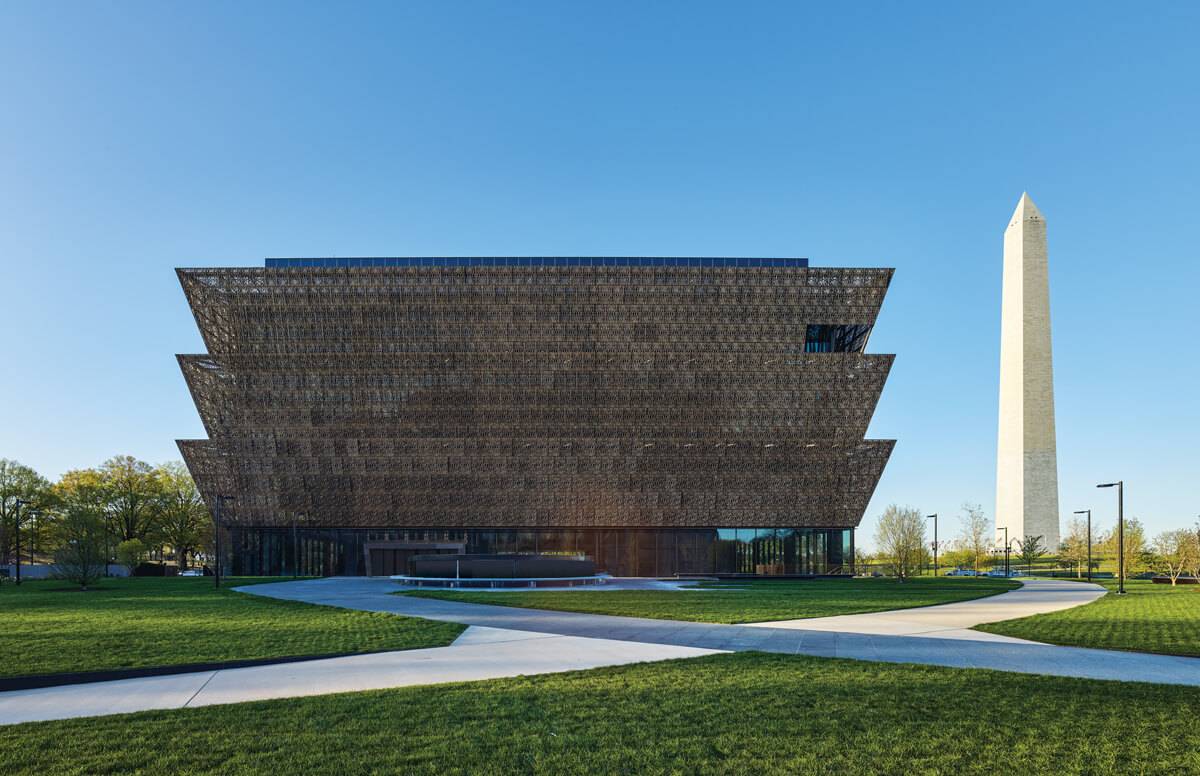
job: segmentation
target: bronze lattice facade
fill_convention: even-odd
[[[234,571],[368,573],[373,547],[447,543],[472,551],[580,551],[615,573],[818,573],[839,567],[895,442],[863,439],[894,356],[863,353],[892,274],[890,269],[813,268],[796,259],[269,259],[265,268],[180,269],[178,274],[209,353],[178,358],[209,438],[180,441],[179,446],[206,500],[228,494],[223,523],[230,531]],[[734,570],[720,567],[732,541]]]

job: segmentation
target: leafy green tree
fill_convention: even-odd
[[[1147,542],[1144,528],[1140,520],[1136,518],[1125,519],[1124,536],[1125,564],[1127,574],[1133,574],[1144,569],[1148,561]],[[1118,555],[1118,532],[1116,526],[1103,537],[1102,548],[1106,555],[1116,562]]]
[[[22,530],[30,524],[33,511],[47,508],[50,483],[33,469],[14,460],[0,459],[0,562],[7,564],[12,561],[16,545],[17,519]],[[30,503],[17,509],[17,499]]]
[[[1018,557],[1026,566],[1028,571],[1031,571],[1034,563],[1041,557],[1046,554],[1045,546],[1043,541],[1044,537],[1040,535],[1027,535],[1022,539],[1017,540],[1019,551]]]
[[[952,545],[951,548],[943,551],[940,557],[940,561],[943,568],[963,568],[970,567],[973,562],[973,556],[970,551]]]
[[[875,539],[881,555],[887,558],[895,575],[902,582],[918,570],[926,554],[925,547],[925,519],[920,511],[909,507],[902,507],[894,504],[887,507],[877,523]]]
[[[69,503],[61,511],[57,525],[61,541],[54,553],[54,572],[57,577],[77,583],[84,590],[105,574],[106,561],[105,556],[106,531],[102,515],[80,503]]]
[[[94,469],[79,469],[66,472],[52,488],[52,496],[55,507],[52,513],[54,518],[43,532],[43,542],[53,548],[60,547],[68,540],[68,532],[63,524],[68,511],[85,512],[91,515],[105,527],[105,532],[102,538],[105,547],[116,542],[109,542],[110,534],[107,528],[108,497],[101,473]],[[106,560],[111,556],[105,551]]]
[[[1191,576],[1200,579],[1200,522],[1199,520],[1191,530],[1195,539],[1197,550],[1188,569]]]
[[[1176,585],[1178,578],[1186,572],[1194,568],[1200,558],[1200,543],[1195,532],[1185,529],[1176,529],[1159,534],[1154,541],[1154,550],[1161,568],[1165,568],[1172,586]]]
[[[175,553],[180,569],[187,569],[189,555],[206,546],[211,537],[212,526],[207,506],[201,497],[189,472],[183,463],[177,461],[164,464],[158,468],[158,475],[161,486],[160,516],[156,536],[162,543],[170,546]]]
[[[116,548],[116,554],[119,562],[129,568],[131,572],[143,561],[147,553],[147,547],[145,543],[139,539],[129,539],[119,543]]]
[[[99,469],[104,488],[113,531],[120,540],[146,539],[157,526],[160,515],[159,509],[162,497],[162,484],[157,473],[150,465],[131,456],[116,456],[105,462]]]

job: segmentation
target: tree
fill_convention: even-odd
[[[138,539],[129,539],[121,542],[116,546],[117,561],[126,566],[132,573],[143,560],[147,552],[147,547],[145,543]]]
[[[986,563],[989,552],[993,544],[991,525],[980,506],[976,504],[964,503],[961,509],[960,521],[962,525],[958,539],[959,549],[964,550],[969,557],[973,569],[978,573],[981,567]]]
[[[1195,532],[1185,529],[1178,529],[1161,533],[1154,539],[1154,550],[1158,557],[1159,561],[1166,570],[1172,586],[1176,585],[1178,578],[1186,571],[1194,569],[1200,556],[1200,543]]]
[[[162,489],[158,476],[150,465],[131,456],[115,456],[101,466],[100,472],[106,493],[109,514],[116,534],[120,540],[145,539],[157,525]]]
[[[1200,580],[1200,521],[1198,521],[1195,526],[1192,532],[1195,538],[1197,550],[1196,554],[1189,569],[1191,576]]]
[[[107,528],[108,497],[101,473],[93,468],[67,471],[53,487],[52,492],[55,505],[55,518],[44,533],[44,541],[52,547],[61,547],[68,541],[70,532],[64,524],[67,513],[71,510],[88,512],[105,528],[102,538],[105,560],[110,558],[107,548],[110,544],[110,533]]]
[[[902,582],[918,569],[925,555],[925,519],[920,511],[909,507],[900,507],[894,504],[888,506],[879,520],[876,529],[875,540],[880,550],[881,554],[888,557],[894,573]]]
[[[207,506],[201,497],[188,470],[182,462],[170,462],[159,467],[158,474],[161,487],[160,519],[156,536],[173,549],[181,570],[187,568],[188,556],[207,544],[212,528]]]
[[[0,459],[0,563],[7,564],[11,561],[16,548],[16,531],[18,518],[23,529],[30,521],[33,509],[45,508],[50,485],[48,481],[31,468],[14,460]],[[30,503],[17,510],[17,499]]]
[[[99,513],[81,504],[71,503],[63,509],[56,526],[60,534],[60,543],[54,554],[54,574],[60,578],[75,582],[84,590],[104,574],[106,564],[104,549],[107,537],[103,519]]]
[[[1067,530],[1060,547],[1060,559],[1075,567],[1078,577],[1083,576],[1083,566],[1087,563],[1089,555],[1088,551],[1086,522],[1082,518],[1074,517],[1068,522]]]
[[[1046,551],[1043,541],[1044,537],[1040,535],[1035,536],[1027,534],[1024,538],[1017,541],[1020,551],[1018,557],[1026,565],[1027,570],[1031,571],[1033,565],[1041,556],[1045,555]]]
[[[1147,544],[1143,524],[1136,518],[1125,519],[1124,534],[1124,553],[1126,574],[1132,574],[1145,565]],[[1118,532],[1115,526],[1103,539],[1102,546],[1106,555],[1116,560],[1118,556]]]
[[[944,568],[954,567],[955,568],[964,568],[970,566],[973,561],[973,557],[970,552],[959,547],[953,546],[951,548],[942,552],[941,559]]]

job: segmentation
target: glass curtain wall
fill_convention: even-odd
[[[392,529],[234,528],[229,531],[232,541],[232,574],[241,575],[353,576],[366,574],[365,547],[374,542],[437,543],[463,543],[468,553],[493,554],[549,554],[584,555],[595,560],[597,570],[617,576],[735,575],[762,576],[847,574],[854,542],[851,529],[552,529],[530,530],[456,529]]]

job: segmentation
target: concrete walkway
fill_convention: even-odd
[[[560,672],[649,661],[714,654],[716,650],[600,639],[582,638],[471,626],[449,647],[388,652],[272,665],[72,685],[0,693],[0,724],[106,715],[148,710],[193,707],[218,704]]]
[[[971,630],[976,625],[1020,618],[1070,608],[1089,603],[1103,596],[1106,591],[1099,585],[1057,580],[1028,580],[1018,589],[994,596],[940,605],[875,613],[756,623],[752,627],[777,628],[837,632],[1031,644],[1035,642]]]
[[[1088,678],[1200,686],[1200,659],[1054,646],[1012,639],[978,640],[959,637],[968,625],[1076,605],[1096,593],[1077,583],[1047,584],[976,601],[888,613],[749,625],[694,623],[481,605],[395,595],[398,586],[386,579],[335,578],[248,586],[242,591],[282,599],[462,623],[470,626],[451,647],[414,650],[0,693],[0,724],[120,713],[546,673],[745,650]]]
[[[391,581],[358,577],[254,585],[243,588],[245,592],[291,600],[514,630],[733,651],[753,650],[780,653],[966,668],[980,668],[1045,675],[1200,686],[1200,659],[1049,645],[1012,639],[978,640],[939,637],[935,634],[897,635],[806,629],[801,625],[782,627],[710,624],[527,609],[492,605],[471,604],[393,594],[397,587]],[[988,599],[976,599],[980,613],[989,609]],[[1050,584],[1077,585],[1074,581]],[[1037,606],[1032,599],[1026,599],[1029,606]]]

